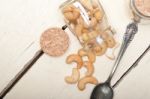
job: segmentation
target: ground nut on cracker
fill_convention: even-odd
[[[42,33],[40,40],[40,44],[43,51],[47,54],[51,56],[56,56],[54,57],[59,56],[60,56],[64,54],[68,48],[69,44],[69,38],[67,34],[61,29],[57,28],[50,28],[48,29]]]

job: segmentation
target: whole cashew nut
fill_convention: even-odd
[[[68,6],[63,8],[63,13],[70,12],[74,11],[73,10],[73,6]]]
[[[116,43],[115,39],[111,36],[108,36],[105,41],[106,41],[107,45],[109,48],[113,48],[116,44]]]
[[[78,54],[82,57],[87,56],[89,61],[93,63],[95,62],[96,58],[95,52],[94,54],[92,51],[87,51],[83,49],[80,49],[78,52]]]
[[[93,10],[93,9],[92,5],[89,0],[80,0],[81,4],[88,10]]]
[[[78,9],[72,6],[67,6],[69,7],[64,8],[63,12],[66,19],[68,19],[70,21],[75,21],[80,15],[80,13]]]
[[[97,19],[94,17],[92,17],[90,21],[90,27],[95,27],[97,24]]]
[[[81,57],[82,56],[80,56],[76,54],[71,54],[73,55],[69,55],[66,60],[67,65],[68,64],[72,64],[70,63],[75,62],[77,63],[77,68],[80,69],[83,65],[83,61]]]
[[[103,13],[99,10],[97,10],[94,14],[94,16],[98,22],[99,21],[102,20],[103,16]]]
[[[97,85],[98,84],[98,80],[94,77],[85,77],[80,80],[79,81],[77,87],[78,85],[79,90],[83,91],[86,87],[86,86],[88,83],[91,84]]]
[[[78,37],[82,35],[82,33],[83,25],[81,24],[77,24],[75,27],[75,32]]]
[[[89,28],[88,24],[83,20],[82,16],[81,16],[77,19],[77,23],[81,25],[85,28]]]
[[[77,68],[73,68],[72,71],[72,75],[70,76],[65,77],[66,84],[67,83],[69,84],[73,84],[77,83],[80,77],[80,73],[78,69]]]
[[[107,46],[106,42],[103,42],[99,45],[98,45],[93,48],[93,53],[94,51],[96,55],[99,56],[104,55],[107,50]]]
[[[94,51],[96,55],[99,56],[101,55],[102,49],[100,45],[96,45],[93,49],[93,53]]]
[[[89,62],[90,61],[86,61],[85,60],[84,65],[87,69],[86,76],[92,76],[94,72],[94,68],[93,63]]]

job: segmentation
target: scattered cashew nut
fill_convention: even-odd
[[[93,63],[95,62],[96,58],[95,52],[94,54],[92,51],[87,51],[83,49],[80,49],[78,52],[78,53],[81,57],[86,56],[87,56],[89,61]]]
[[[86,76],[92,76],[94,72],[94,68],[93,63],[89,62],[90,61],[86,61],[85,60],[84,65],[87,69]]]
[[[77,64],[77,68],[80,69],[83,65],[83,61],[81,57],[82,56],[80,56],[76,54],[71,54],[73,55],[69,55],[66,60],[66,63],[69,64],[73,62],[76,62]]]
[[[99,46],[94,47],[93,50],[96,54],[97,56],[101,56],[104,55],[107,50],[107,46],[106,42],[102,42]]]
[[[67,83],[69,84],[73,84],[77,83],[80,77],[80,73],[78,69],[77,68],[73,68],[72,71],[72,75],[70,76],[65,77],[66,84]]]
[[[109,48],[113,48],[116,44],[116,43],[115,39],[111,36],[108,36],[105,41],[106,41],[107,45]]]
[[[86,87],[86,86],[88,83],[91,84],[97,85],[98,84],[98,80],[94,77],[85,77],[81,79],[80,79],[77,86],[78,86],[79,90],[83,91]]]

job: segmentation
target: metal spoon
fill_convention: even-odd
[[[113,67],[111,72],[107,80],[103,83],[96,86],[93,91],[91,95],[91,98],[89,99],[112,99],[113,97],[113,90],[110,84],[111,80],[117,69],[119,65],[120,61],[122,58],[122,57],[124,54],[130,42],[130,40],[131,42],[133,38],[136,33],[137,33],[138,29],[137,24],[134,22],[132,23],[127,26],[127,30],[124,36],[123,42],[120,49],[118,56],[115,62],[114,67]]]
[[[39,49],[41,50],[37,51],[33,58],[28,62],[24,65],[24,66],[16,75],[6,86],[0,93],[0,99],[3,99],[11,90],[19,81],[29,70],[37,61],[41,56],[45,53],[43,49]],[[62,31],[64,31],[67,27],[67,25],[63,25],[65,26],[62,26]]]
[[[143,55],[147,55],[146,54],[150,49],[150,44],[147,48],[142,54],[132,65],[133,66],[129,66],[131,67],[127,69],[123,74],[116,82],[112,87],[113,88],[115,88],[117,85],[118,87],[118,85],[129,72],[131,72],[131,70],[135,68],[143,57],[145,56]]]
[[[96,87],[95,88],[95,89],[92,94],[91,99],[112,99],[113,97],[113,92],[114,94],[113,89],[114,88],[123,80],[123,78],[136,66],[137,66],[140,61],[144,56],[145,54],[146,56],[146,54],[150,49],[150,44],[148,47],[136,61],[131,65],[129,69],[128,68],[126,72],[124,72],[124,73],[117,81],[112,87],[111,87],[109,82],[108,82],[101,84],[100,84]]]
[[[130,42],[130,40],[131,42],[133,38],[136,33],[137,33],[138,29],[138,23],[141,22],[146,21],[150,21],[150,16],[145,15],[142,13],[140,13],[139,8],[138,10],[135,4],[135,0],[130,0],[130,3],[131,9],[133,12],[134,16],[133,23],[132,23],[127,26],[126,33],[125,33],[123,42],[117,58],[113,68],[112,69],[112,70],[107,80],[103,83],[96,86],[93,91],[91,95],[91,98],[89,99],[112,99],[114,94],[113,91],[113,90],[110,83],[112,78],[116,71],[124,53],[126,50]]]

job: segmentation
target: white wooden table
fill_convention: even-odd
[[[39,42],[39,38],[42,32],[46,29],[50,27],[56,26],[61,27],[64,23],[59,10],[58,6],[66,0],[0,0],[0,91],[1,91],[30,58],[34,55],[37,50],[40,49]],[[90,94],[94,86],[92,85],[88,85],[85,91],[82,92],[77,89],[76,85],[67,85],[64,81],[64,77],[70,74],[72,69],[72,65],[68,65],[64,62],[67,56],[72,53],[76,53],[79,48],[81,47],[77,40],[68,29],[67,31],[70,38],[70,46],[68,51],[62,57],[56,58],[43,55],[38,61],[30,70],[20,81],[5,98],[8,99],[69,99],[89,99]],[[114,99],[150,99],[150,64],[150,53],[143,58],[138,67],[133,70],[120,84],[115,90],[115,94]],[[123,35],[125,31],[126,25],[131,21],[128,9],[128,5],[127,1],[123,0],[101,0],[104,10],[105,10],[111,25],[115,28],[117,32],[116,37],[120,43]],[[113,84],[121,75],[138,57],[146,48],[150,43],[150,25],[139,25],[139,31],[135,38],[129,47],[112,82]],[[111,61],[104,56],[102,57],[97,57],[97,60],[95,64],[95,75],[98,79],[101,82],[105,81],[113,65],[114,61]]]

